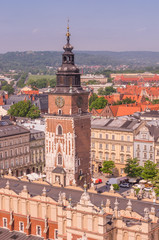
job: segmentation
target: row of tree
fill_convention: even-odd
[[[159,195],[159,169],[157,168],[157,164],[149,160],[146,161],[143,167],[139,165],[139,160],[136,158],[133,159],[128,159],[125,167],[124,170],[128,177],[134,178],[141,177],[145,180],[151,181],[154,187],[154,189],[157,195]],[[115,165],[113,161],[104,161],[103,164],[103,168],[100,170],[104,173],[112,174],[115,167]]]

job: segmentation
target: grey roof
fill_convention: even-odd
[[[154,118],[158,117],[159,119],[159,111],[154,111],[156,110],[152,111],[147,111],[142,114],[141,117],[156,117]]]
[[[91,128],[103,129],[112,130],[127,131],[132,132],[141,124],[140,120],[136,120],[122,119],[119,118],[115,119],[104,119],[94,118],[96,119],[92,119],[91,124]]]
[[[2,105],[2,108],[8,111],[11,105]]]
[[[61,167],[57,166],[52,172],[52,173],[56,173],[63,174],[64,173],[65,174],[66,173],[64,169]]]
[[[32,102],[42,111],[45,110],[45,111],[48,110],[48,95],[46,94],[41,94],[37,96],[36,95],[36,100]]]
[[[147,126],[149,130],[151,136],[153,136],[155,141],[158,139],[159,135],[159,127],[158,126],[150,125],[152,126]]]
[[[8,240],[12,239],[21,240],[42,240],[43,238],[35,236],[29,235],[31,236],[26,236],[26,234],[21,232],[14,231],[10,232],[9,230],[4,228],[0,228],[0,239],[3,240]]]
[[[7,100],[7,105],[12,105],[19,102],[20,101],[29,100],[29,96],[27,95],[11,95]]]
[[[30,128],[31,137],[31,141],[34,140],[42,139],[45,138],[45,134],[44,131],[38,130],[32,128],[31,130]]]
[[[71,196],[73,205],[80,201],[79,200],[83,192],[83,191],[60,187],[50,186],[52,185],[46,186],[45,185],[47,197],[48,196],[56,201],[58,201],[59,196],[58,198],[60,192],[65,192],[66,194],[66,198],[69,199],[70,194]],[[10,184],[10,188],[18,194],[22,191],[24,185],[26,185],[28,190],[29,194],[33,197],[37,195],[41,195],[43,190],[44,186],[43,184],[38,184],[30,182],[25,182],[25,183],[19,180],[10,180],[9,183]],[[157,215],[157,217],[159,213],[158,210],[159,209],[158,204],[153,204],[152,202],[148,202],[140,200],[131,199],[133,211],[137,212],[138,213],[143,216],[144,216],[144,208],[149,208],[154,207]],[[91,201],[93,204],[99,207],[101,206],[101,204],[102,200],[104,205],[105,204],[107,199],[109,199],[111,203],[111,207],[114,208],[114,203],[116,199],[116,196],[109,196],[103,195],[96,193],[89,193]],[[129,199],[124,198],[121,196],[122,197],[118,197],[119,206],[119,210],[125,209],[129,200]],[[0,178],[0,188],[4,188],[8,179],[2,178]]]
[[[0,138],[9,136],[22,134],[27,133],[29,133],[29,130],[25,128],[18,125],[16,125],[12,124],[9,120],[3,120],[1,121],[0,122]]]

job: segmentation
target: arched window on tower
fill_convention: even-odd
[[[59,125],[57,130],[57,134],[60,135],[62,135],[62,129],[61,125]]]
[[[62,157],[61,153],[58,154],[57,165],[62,165]]]

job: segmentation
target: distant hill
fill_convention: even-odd
[[[98,65],[106,66],[110,65],[115,66],[123,64],[128,65],[133,69],[138,68],[150,66],[155,66],[159,64],[159,52],[121,52],[99,51],[75,51],[75,61],[77,65],[89,65],[87,66]],[[11,69],[26,71],[37,70],[43,70],[47,66],[51,66],[56,67],[60,65],[62,60],[61,56],[62,52],[50,51],[41,51],[35,52],[29,51],[31,52],[9,52],[4,54],[0,54],[0,71],[7,71]]]

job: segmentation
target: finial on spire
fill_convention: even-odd
[[[67,40],[68,45],[69,43],[70,37],[71,35],[69,31],[69,19],[68,17],[67,28],[67,34],[66,32]]]

